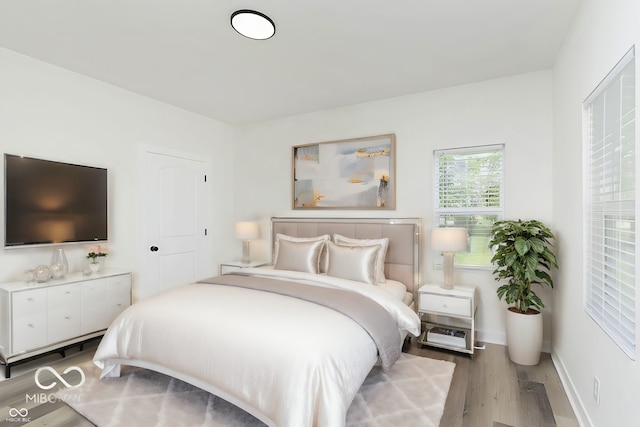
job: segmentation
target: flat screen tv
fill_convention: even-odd
[[[5,224],[5,248],[15,247],[80,242],[107,241],[107,169],[4,154]]]

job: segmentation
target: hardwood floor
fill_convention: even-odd
[[[543,352],[540,362],[537,366],[523,366],[512,363],[508,357],[506,347],[487,343],[484,349],[476,351],[475,357],[444,351],[418,347],[414,339],[407,352],[412,354],[455,362],[456,366],[440,427],[575,427],[579,425],[549,354]]]
[[[487,344],[483,350],[478,350],[473,358],[452,352],[418,347],[414,339],[406,351],[411,354],[455,362],[456,367],[440,427],[574,427],[579,425],[567,398],[549,354],[543,354],[539,365],[531,367],[516,365],[509,361],[505,346]],[[0,382],[0,426],[70,426],[84,427],[93,425],[64,403],[58,402],[30,402],[25,405],[25,395],[43,392],[35,386],[33,372],[40,366],[52,366],[58,373],[70,366],[78,365],[91,359],[96,347],[91,347],[81,352],[72,352],[64,359],[53,356],[16,368],[12,379]],[[29,409],[30,422],[26,423],[9,420],[9,408],[25,408]]]

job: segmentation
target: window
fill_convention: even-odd
[[[493,223],[503,216],[503,145],[493,145],[447,150],[434,151],[435,165],[435,225],[442,227],[447,226],[467,228],[469,235],[468,253],[455,253],[455,263],[459,266],[491,266],[490,261],[492,254],[488,244]]]
[[[633,48],[600,84],[584,103],[585,141],[585,221],[584,225],[585,241],[585,310],[630,358],[635,359],[636,333],[636,183],[635,163],[636,159],[635,142],[635,62]]]

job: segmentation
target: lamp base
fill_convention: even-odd
[[[443,263],[444,281],[440,288],[450,290],[454,288],[453,283],[454,252],[443,252]]]
[[[243,246],[242,257],[241,262],[245,264],[251,263],[250,262],[250,241],[248,240],[243,240]]]

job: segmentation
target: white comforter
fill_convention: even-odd
[[[172,375],[211,392],[235,404],[270,425],[298,427],[305,426],[339,426],[344,424],[347,409],[370,370],[377,362],[377,349],[368,333],[346,316],[323,306],[282,295],[229,286],[196,283],[178,287],[135,304],[120,315],[107,331],[94,357],[94,363],[102,369],[102,377],[120,375],[120,364],[136,365]],[[306,284],[347,289],[369,296],[385,308],[397,322],[399,333],[419,335],[420,321],[414,312],[380,288],[351,281],[309,274],[258,269],[244,269],[242,273],[277,278],[284,273],[287,280],[301,281]]]

